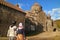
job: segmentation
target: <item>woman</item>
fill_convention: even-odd
[[[24,28],[22,24],[23,23],[19,23],[19,25],[17,29],[17,40],[24,40]]]
[[[17,29],[17,40],[24,40],[24,28],[22,24],[23,23],[19,23],[19,25]]]

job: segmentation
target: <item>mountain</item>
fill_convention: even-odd
[[[55,24],[56,23],[58,28],[60,28],[60,20],[55,20]]]

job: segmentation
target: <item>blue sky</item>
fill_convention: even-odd
[[[18,3],[21,9],[25,11],[26,10],[30,10],[32,5],[37,2],[37,3],[43,7],[43,11],[47,14],[45,15],[50,14],[52,19],[55,20],[60,19],[60,0],[6,0],[6,1],[11,3],[15,5]]]

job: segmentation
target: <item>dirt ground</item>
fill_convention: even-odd
[[[27,40],[60,40],[60,32],[45,32],[41,33],[37,35],[27,37],[26,36]],[[8,40],[8,38],[6,37],[0,37],[0,40]]]
[[[56,31],[58,32],[44,32],[34,36],[30,36],[26,38],[29,40],[60,40],[60,32]]]

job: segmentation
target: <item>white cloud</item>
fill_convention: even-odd
[[[60,19],[60,17],[56,18],[59,19]]]
[[[55,8],[53,9],[45,12],[48,14],[49,13],[50,14],[52,19],[55,20],[60,19],[60,8]]]

